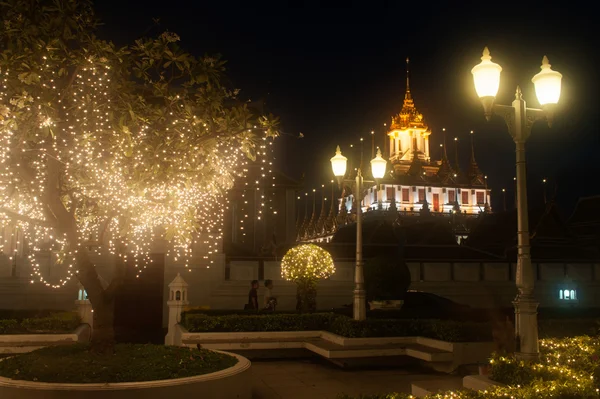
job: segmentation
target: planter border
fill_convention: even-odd
[[[226,369],[206,374],[188,377],[164,380],[147,381],[137,382],[103,383],[55,383],[15,380],[5,377],[0,377],[0,388],[26,389],[33,390],[72,391],[107,391],[128,390],[158,388],[184,385],[227,378],[244,372],[250,369],[251,365],[250,361],[244,357],[236,354],[217,350],[212,351],[235,357],[238,361],[235,365]]]
[[[34,350],[49,346],[65,345],[69,345],[77,343],[88,342],[91,336],[91,328],[89,324],[83,323],[78,326],[72,333],[40,334],[0,334],[0,354],[17,354],[30,352]]]

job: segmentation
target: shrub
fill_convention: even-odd
[[[189,332],[251,332],[274,331],[302,331],[321,330],[328,329],[332,321],[337,316],[327,313],[305,314],[234,315],[214,316],[195,314],[185,314],[182,318],[182,323]]]
[[[24,319],[21,323],[21,326],[29,332],[51,332],[55,333],[62,332],[71,332],[81,324],[81,320],[78,314],[73,312],[63,312],[51,315],[47,317],[33,318]]]
[[[525,399],[586,399],[599,398],[600,381],[598,381],[600,366],[600,343],[596,337],[583,336],[574,338],[558,339],[547,339],[541,340],[540,361],[536,363],[523,363],[513,358],[494,355],[492,361],[492,379],[507,385],[502,387],[497,386],[490,388],[484,392],[465,390],[441,392],[424,397],[428,399],[439,399],[443,398],[464,399],[514,398]],[[409,395],[401,393],[363,395],[354,399],[404,399],[413,398]],[[337,399],[353,399],[352,397],[341,394]]]
[[[572,337],[586,335],[598,335],[600,332],[600,326],[598,318],[589,318],[581,319],[571,319],[566,322],[564,319],[544,319],[538,320],[539,336],[541,338],[559,338]]]
[[[61,310],[39,309],[0,309],[0,320],[9,319],[13,319],[19,322],[27,318],[47,317],[57,313],[62,312]]]
[[[11,319],[0,320],[0,334],[15,334],[38,333],[68,333],[73,331],[81,322],[79,315],[74,312],[61,312],[59,313],[49,314],[44,317],[32,317],[21,320]]]
[[[346,317],[340,316],[335,319],[328,331],[348,338],[373,337],[414,336],[419,336],[451,342],[484,341],[491,340],[491,328],[489,324],[485,323],[470,323],[440,320],[400,319],[368,319],[364,321],[357,321]]]
[[[0,334],[6,334],[16,330],[18,324],[17,320],[11,319],[8,319],[4,320],[0,320]]]
[[[316,311],[317,282],[321,279],[327,278],[336,272],[332,256],[325,249],[313,244],[302,244],[290,249],[284,256],[281,263],[282,277],[287,280],[295,282],[297,286],[297,303],[296,310],[304,313]]]
[[[439,320],[373,319],[368,319],[364,321],[356,321],[348,317],[331,313],[299,314],[240,315],[212,316],[196,313],[183,313],[182,323],[189,332],[250,332],[273,331],[307,331],[322,330],[350,338],[373,337],[412,336],[421,336],[453,342],[480,341],[491,340],[491,331],[488,323],[465,323]]]

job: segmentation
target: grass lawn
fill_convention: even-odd
[[[47,347],[28,353],[0,360],[0,376],[20,380],[62,383],[109,383],[163,380],[208,374],[234,366],[238,362],[235,357],[206,350],[159,345],[117,344],[113,355],[99,355],[89,351],[89,346],[83,343],[65,346]]]

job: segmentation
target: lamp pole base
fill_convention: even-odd
[[[361,321],[366,319],[366,291],[363,289],[355,289],[353,292],[353,314],[354,320]]]
[[[522,294],[518,294],[513,303],[515,310],[515,322],[516,356],[518,360],[529,361],[535,361],[539,359],[538,327],[537,318],[537,311],[539,304],[531,294]]]

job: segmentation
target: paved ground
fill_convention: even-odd
[[[253,399],[334,399],[342,392],[350,395],[401,392],[410,393],[411,382],[415,381],[440,378],[439,374],[422,371],[413,371],[402,369],[372,370],[344,370],[324,362],[308,360],[283,360],[279,361],[252,361],[253,379]]]

